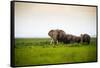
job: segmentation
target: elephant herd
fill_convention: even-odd
[[[57,29],[53,30],[50,30],[48,33],[48,34],[51,38],[51,40],[52,38],[51,43],[58,44],[59,42],[66,43],[66,44],[69,43],[85,43],[89,44],[90,42],[90,36],[87,34],[81,34],[80,36],[76,36],[71,34],[66,34],[63,30]]]

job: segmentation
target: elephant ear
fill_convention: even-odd
[[[48,33],[49,36],[51,36],[54,31],[55,30],[50,30]]]

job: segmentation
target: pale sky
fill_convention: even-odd
[[[26,38],[27,36],[27,38],[32,37],[49,37],[48,34],[49,30],[54,29],[61,29],[65,31],[66,33],[76,35],[80,35],[82,33],[86,33],[92,36],[95,35],[96,35],[96,7],[79,6],[63,5],[46,4],[32,3],[28,3],[16,2],[15,5],[15,35],[16,39],[18,36],[19,38],[22,37]]]

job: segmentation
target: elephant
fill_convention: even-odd
[[[69,34],[65,34],[61,37],[60,38],[59,40],[64,43],[71,43],[72,41],[73,35]]]
[[[89,44],[90,43],[90,39],[91,39],[90,35],[86,34],[81,34],[81,41],[82,43],[86,43]]]
[[[52,43],[53,41],[56,45],[57,42],[57,40],[58,32],[55,30],[50,30],[48,34],[51,38],[52,40],[51,41],[51,45]]]
[[[71,34],[66,34],[64,38],[66,38],[62,41],[65,43],[80,43],[81,41],[81,37],[80,36],[76,36]]]
[[[51,43],[54,42],[54,44],[58,44],[58,42],[62,42],[62,40],[61,40],[63,37],[63,35],[64,37],[66,33],[62,30],[56,29],[54,30],[50,30],[48,33],[49,37],[50,36],[52,40],[51,39]]]
[[[72,40],[73,42],[80,43],[81,41],[81,37],[79,36],[73,36]]]

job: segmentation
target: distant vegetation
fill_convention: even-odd
[[[97,56],[96,53],[96,38],[92,38],[90,43],[89,45],[85,44],[81,44],[80,42],[80,44],[76,43],[65,44],[61,43],[58,44],[54,47],[53,45],[55,44],[50,44],[50,38],[16,38],[15,41],[15,66],[33,65],[51,64],[69,63],[82,62],[92,62],[97,60],[96,57]]]

